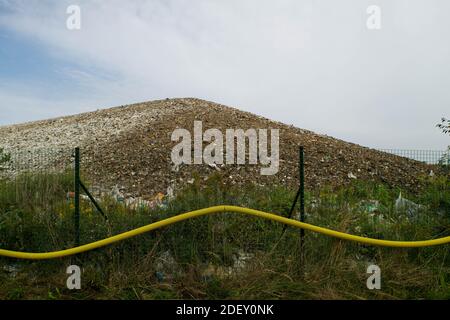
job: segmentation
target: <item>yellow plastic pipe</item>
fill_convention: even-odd
[[[0,249],[0,256],[20,259],[35,260],[42,260],[59,258],[78,254],[89,251],[115,243],[157,229],[186,220],[215,213],[228,212],[242,213],[282,223],[291,226],[308,230],[337,238],[356,242],[364,244],[389,247],[394,247],[411,248],[432,246],[450,243],[450,236],[436,239],[420,241],[400,241],[382,240],[358,236],[332,230],[297,221],[274,214],[252,209],[234,206],[223,205],[197,210],[182,214],[153,223],[127,232],[101,240],[77,247],[64,250],[45,253],[34,253],[20,252]]]

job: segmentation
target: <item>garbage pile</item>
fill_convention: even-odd
[[[12,126],[0,127],[0,146],[8,150],[19,148],[26,151],[35,148],[81,148],[83,177],[94,185],[110,190],[118,185],[123,186],[123,197],[129,206],[153,205],[151,197],[160,194],[167,196],[169,192],[173,193],[194,182],[200,182],[214,174],[221,177],[220,182],[226,186],[254,184],[259,185],[281,185],[296,189],[298,185],[298,146],[305,146],[305,168],[307,189],[318,189],[324,186],[342,186],[357,180],[380,182],[414,192],[420,191],[422,182],[420,178],[429,174],[435,168],[420,162],[385,153],[274,121],[230,107],[198,99],[170,99],[125,106],[67,117]],[[274,176],[264,176],[260,174],[261,165],[257,164],[229,165],[181,165],[174,171],[171,159],[171,152],[176,143],[171,140],[172,131],[182,128],[192,132],[194,121],[202,121],[205,130],[214,128],[224,132],[228,129],[279,129],[279,143],[280,157],[279,170]],[[70,157],[70,153],[66,153],[64,157]]]

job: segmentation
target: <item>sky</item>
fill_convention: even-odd
[[[450,117],[450,2],[446,0],[225,0],[0,0],[0,125],[5,125],[78,113],[137,102],[179,97],[195,97],[228,105],[295,126],[374,148],[423,149],[445,150],[450,140],[435,127],[442,117]],[[80,9],[80,30],[67,29],[67,7],[77,5]],[[380,29],[368,29],[367,22],[372,16],[366,9],[372,5],[378,5]]]

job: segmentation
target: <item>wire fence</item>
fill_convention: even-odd
[[[46,209],[45,211],[54,211],[64,198],[70,205],[74,191],[74,149],[68,148],[52,148],[50,149],[36,149],[24,150],[20,149],[8,150],[0,150],[0,202],[5,203],[26,203],[33,207]],[[82,154],[81,169],[81,178],[95,198],[111,197],[121,202],[128,202],[137,206],[144,204],[153,204],[161,201],[163,194],[157,190],[148,190],[145,185],[149,172],[139,172],[139,168],[135,165],[139,159],[132,158],[127,161],[94,150]],[[434,165],[438,164],[450,166],[450,151],[424,150],[380,149],[384,152]],[[145,190],[149,194],[137,193],[141,190]],[[109,175],[104,175],[102,169],[106,169]],[[125,183],[132,180],[132,184]],[[136,189],[134,193],[130,189]]]
[[[64,225],[68,232],[73,232],[72,219],[75,210],[77,194],[75,190],[74,159],[74,148],[54,149],[8,150],[0,153],[0,244],[5,221],[10,220],[19,221],[17,225],[31,219],[30,215],[42,217],[42,221],[50,225],[56,221],[71,222]],[[93,206],[92,198],[99,201],[101,207],[107,206],[105,212],[110,208],[120,208],[121,212],[138,212],[168,206],[164,201],[165,194],[158,194],[154,197],[136,196],[125,188],[121,188],[121,182],[132,181],[130,187],[140,190],[140,184],[144,184],[149,172],[145,171],[143,177],[138,170],[151,170],[139,168],[136,164],[139,159],[131,157],[127,163],[113,154],[107,154],[100,151],[87,151],[81,155],[81,178],[93,196],[87,199],[84,193],[81,198],[81,216],[85,218],[86,214],[100,217]],[[383,150],[387,152],[429,163],[450,163],[448,151],[396,150]],[[209,195],[202,198],[197,193],[188,195],[195,197],[195,204],[204,203],[206,207],[211,205]],[[90,237],[95,238],[96,233],[90,233],[92,229],[81,228],[81,238],[86,241]],[[264,236],[254,240],[253,245],[258,247],[267,241]],[[245,225],[248,231],[258,231],[258,225]],[[108,172],[108,179],[102,179],[100,166],[104,166],[104,172]],[[206,241],[203,234],[199,233],[194,237],[202,243]],[[227,218],[223,215],[216,223],[223,225]],[[115,181],[118,186],[108,185],[109,181]],[[219,203],[230,203],[226,200]],[[119,180],[121,173],[122,177],[123,181]],[[156,191],[150,190],[151,195]],[[24,212],[31,214],[24,216]],[[192,209],[191,206],[183,209]],[[120,218],[119,214],[116,219]]]
[[[68,192],[71,191],[73,183],[73,150],[67,148],[63,149],[51,148],[53,149],[40,149],[24,150],[20,149],[8,150],[0,150],[0,199],[1,205],[7,205],[17,203],[22,203],[34,208],[39,208],[40,213],[51,212],[55,212],[56,208],[66,197]]]
[[[380,151],[411,159],[429,164],[436,165],[450,165],[450,149],[445,151],[437,150],[418,150],[396,149],[378,149]]]

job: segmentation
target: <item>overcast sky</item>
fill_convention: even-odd
[[[127,0],[87,0],[83,1],[49,0],[0,0],[0,125],[72,114],[130,103],[171,97],[197,97],[229,105],[289,124],[371,147],[384,148],[444,149],[450,142],[435,126],[443,116],[450,116],[450,0],[303,0]],[[66,28],[67,7],[74,4],[81,8],[81,30],[70,30]],[[369,4],[381,7],[381,30],[369,30],[365,24],[369,16],[366,11]]]

